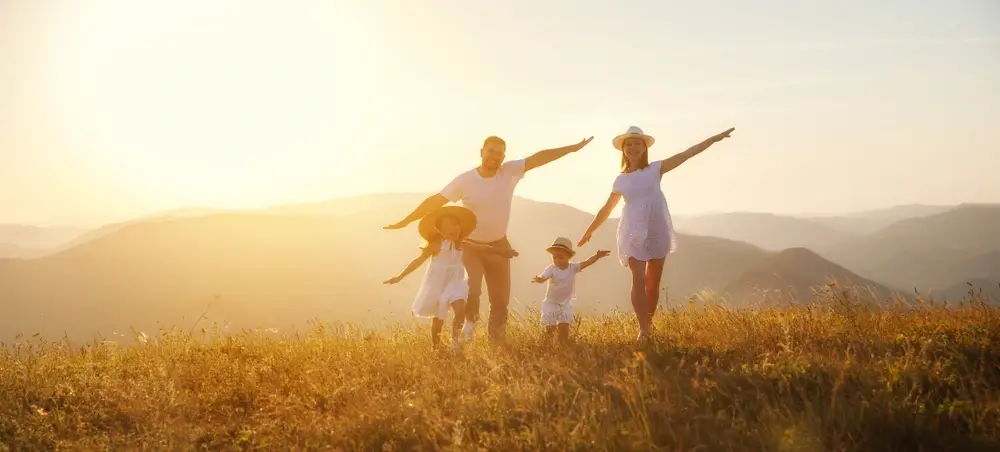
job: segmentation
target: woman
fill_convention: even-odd
[[[654,137],[644,134],[639,127],[633,126],[613,140],[614,147],[622,152],[621,165],[622,171],[615,180],[610,196],[582,237],[578,245],[582,246],[590,241],[592,235],[609,216],[622,197],[626,200],[617,232],[618,257],[621,264],[629,269],[632,275],[631,286],[631,300],[639,325],[638,341],[643,342],[648,339],[651,320],[657,306],[660,281],[666,256],[676,250],[676,239],[671,220],[668,206],[660,185],[662,176],[715,143],[729,137],[734,128],[729,129],[664,160],[649,163],[648,150],[654,143]]]

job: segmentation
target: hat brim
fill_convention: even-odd
[[[432,212],[421,219],[418,227],[418,231],[421,237],[429,241],[433,237],[437,235],[436,228],[437,221],[443,216],[450,215],[456,218],[459,222],[461,230],[461,235],[463,238],[469,235],[475,228],[477,224],[477,218],[475,214],[467,208],[455,205],[442,207]]]
[[[556,245],[552,245],[545,250],[551,254],[551,253],[556,250],[566,252],[571,256],[569,257],[575,256],[576,252],[575,251],[564,246]]]
[[[627,133],[616,136],[613,140],[613,144],[616,150],[622,151],[623,145],[625,140],[629,138],[640,138],[645,142],[647,149],[651,147],[655,142],[655,138],[649,135],[632,133]]]

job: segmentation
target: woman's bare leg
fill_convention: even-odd
[[[631,302],[636,315],[639,326],[640,336],[645,336],[648,330],[648,303],[646,297],[645,280],[646,266],[646,262],[630,258],[629,261],[629,268],[632,275],[631,288]]]
[[[558,324],[558,329],[559,341],[562,343],[568,343],[569,339],[568,337],[569,331],[569,324],[565,323]]]
[[[648,314],[651,322],[653,318],[658,304],[660,284],[665,262],[665,258],[649,260],[646,267],[645,283],[647,303],[648,303]]]

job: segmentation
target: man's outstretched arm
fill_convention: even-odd
[[[422,218],[434,210],[447,204],[448,200],[444,195],[438,193],[427,198],[413,211],[407,216],[405,218],[394,224],[385,226],[384,229],[388,229],[392,230],[397,229],[401,229],[413,222]]]
[[[542,150],[530,156],[525,159],[525,172],[552,162],[569,154],[578,151],[588,144],[593,138],[592,136],[576,144],[558,148]]]

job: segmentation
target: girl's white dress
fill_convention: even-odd
[[[661,169],[662,161],[651,162],[645,169],[629,173],[621,173],[614,181],[613,192],[620,194],[624,200],[624,206],[617,230],[618,258],[621,264],[627,267],[630,257],[640,261],[663,258],[677,249],[676,238],[667,202],[661,187]]]
[[[459,300],[466,300],[468,296],[468,284],[462,258],[463,254],[461,250],[456,249],[453,242],[446,240],[442,240],[439,252],[436,256],[431,256],[420,288],[413,302],[412,309],[415,316],[429,318],[445,319],[452,303]]]

